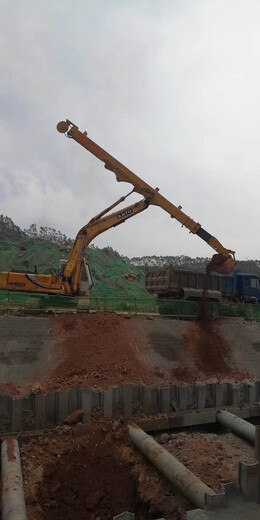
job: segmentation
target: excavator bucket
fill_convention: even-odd
[[[214,254],[210,262],[207,266],[207,272],[211,272],[213,271],[222,274],[228,274],[232,272],[236,264],[236,260],[230,255],[227,257],[221,254]]]

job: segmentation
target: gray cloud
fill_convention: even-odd
[[[130,186],[116,183],[114,175],[106,171],[98,160],[75,143],[58,134],[55,128],[59,120],[69,118],[97,142],[153,186],[159,186],[161,193],[199,222],[227,247],[236,250],[238,258],[259,258],[257,241],[259,174],[260,153],[258,144],[260,119],[259,90],[259,39],[260,5],[258,1],[230,0],[178,0],[174,1],[82,0],[38,0],[2,0],[0,7],[1,33],[1,83],[0,92],[1,114],[0,137],[0,212],[9,216],[21,227],[27,227],[33,222],[58,228],[73,237],[85,222],[120,196],[128,192]],[[211,256],[211,249],[196,237],[190,235],[159,208],[149,208],[145,213],[102,235],[94,242],[101,246],[109,245],[128,256],[150,254],[181,254]]]

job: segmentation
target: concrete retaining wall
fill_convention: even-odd
[[[125,385],[105,391],[89,389],[74,389],[19,398],[13,398],[9,396],[0,396],[0,432],[4,433],[35,429],[42,429],[62,424],[68,414],[78,409],[84,409],[83,422],[87,421],[95,410],[99,411],[106,418],[120,415],[126,418],[139,417],[143,414],[147,415],[200,410],[230,406],[238,408],[244,406],[260,403],[260,381],[250,384],[233,384],[225,382],[221,383],[197,384],[186,386],[151,387],[135,385]]]

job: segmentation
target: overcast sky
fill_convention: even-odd
[[[92,139],[154,187],[158,186],[163,195],[197,221],[226,247],[236,251],[238,259],[260,259],[259,237],[260,137],[260,1],[254,0],[0,0],[1,87],[0,170],[0,213],[7,215],[23,229],[32,224],[51,226],[74,238],[78,230],[96,214],[129,190],[129,184],[117,183],[114,174],[104,169],[102,163],[76,143],[56,131],[56,124],[67,117]],[[97,238],[93,244],[103,247],[108,245],[127,256],[166,255],[212,256],[213,250],[199,238],[190,234],[160,208],[150,207],[143,213]]]

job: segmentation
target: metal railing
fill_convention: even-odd
[[[201,302],[179,300],[159,299],[149,297],[143,298],[120,296],[101,296],[79,297],[39,294],[33,294],[15,291],[0,291],[0,310],[3,312],[14,310],[23,310],[24,312],[34,314],[44,312],[64,312],[69,311],[84,312],[89,311],[118,312],[134,314],[159,314],[163,316],[171,316],[177,318],[194,318],[201,314]],[[203,310],[210,318],[241,317],[256,320],[260,319],[260,305],[244,303],[225,303],[205,302]]]

